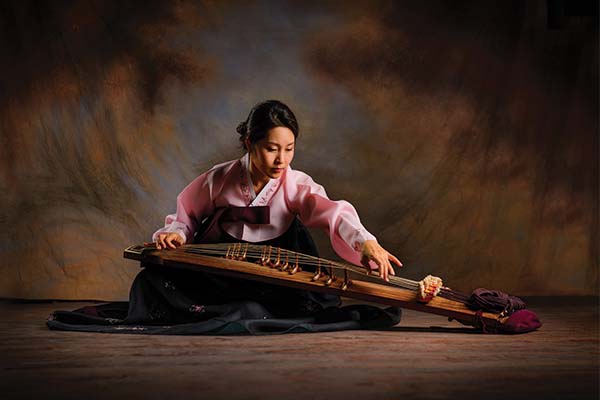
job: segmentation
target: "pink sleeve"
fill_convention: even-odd
[[[165,219],[165,225],[152,235],[152,240],[156,241],[158,235],[162,233],[169,233],[173,232],[181,235],[185,243],[192,241],[198,225],[203,219],[212,214],[214,207],[211,194],[212,190],[211,180],[208,172],[201,175],[191,182],[177,197],[177,206],[176,213],[167,215]]]
[[[337,254],[349,262],[360,265],[361,257],[360,249],[365,240],[376,240],[376,238],[364,228],[355,209],[351,204],[344,200],[334,201],[328,198],[324,188],[312,180],[308,175],[294,171],[300,176],[296,184],[297,190],[293,199],[290,199],[292,209],[295,209],[302,223],[309,227],[324,229],[329,233],[331,244]]]

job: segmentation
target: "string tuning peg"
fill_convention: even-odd
[[[272,269],[273,268],[279,268],[281,264],[281,248],[277,248],[277,258],[275,262],[270,265]]]
[[[314,276],[312,277],[312,281],[316,281],[323,276],[323,274],[321,270],[320,260],[319,258],[318,263]]]
[[[296,252],[296,259],[294,267],[290,270],[289,269],[289,274],[292,274],[290,275],[297,273],[299,270],[300,269],[298,261],[298,255]]]
[[[272,251],[272,246],[269,245],[268,248],[268,252],[266,256],[265,264],[263,265],[272,267],[271,255]]]
[[[289,250],[286,250],[286,257],[285,262],[281,264],[279,269],[282,271],[284,271],[288,270],[290,266],[289,265]]]
[[[334,273],[334,269],[333,266],[330,266],[329,269],[329,278],[325,281],[325,285],[328,286],[329,286],[337,279]]]
[[[232,259],[237,260],[241,259],[240,258],[240,255],[242,244],[240,243],[236,244],[234,244],[234,248],[232,256]]]
[[[261,255],[260,258],[257,263],[264,266],[265,264],[266,266],[266,258],[267,246],[265,245],[261,251]]]
[[[249,247],[249,243],[246,243],[246,245],[243,253],[241,257],[241,259],[242,261],[246,260],[247,254]]]
[[[344,280],[341,287],[341,290],[345,291],[350,286],[351,282],[349,279],[348,272],[348,271],[345,267],[344,270]]]

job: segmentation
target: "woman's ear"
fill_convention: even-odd
[[[252,151],[251,150],[251,143],[249,139],[250,138],[246,138],[244,141],[245,146],[248,152]]]

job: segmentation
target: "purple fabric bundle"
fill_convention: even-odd
[[[506,322],[502,324],[497,327],[498,332],[505,333],[524,333],[532,331],[541,328],[542,324],[537,315],[533,312],[525,309],[516,311],[510,316]]]
[[[503,324],[496,326],[495,331],[502,333],[526,333],[537,329],[543,325],[537,316],[534,312],[525,309],[526,305],[524,301],[516,296],[512,296],[500,291],[479,288],[474,290],[467,302],[468,307],[479,312],[478,315],[482,312],[501,313],[509,317]],[[487,332],[485,325],[482,325],[484,332]]]
[[[506,315],[510,315],[515,311],[525,309],[526,305],[524,301],[516,296],[512,296],[500,291],[486,289],[484,288],[479,288],[474,290],[467,303],[468,307],[474,310],[480,310],[488,312],[499,313],[505,312]]]

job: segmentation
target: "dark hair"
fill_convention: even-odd
[[[288,106],[281,102],[276,100],[270,100],[254,105],[246,121],[240,123],[236,129],[240,136],[240,140],[244,149],[248,150],[244,140],[249,139],[250,143],[255,143],[266,137],[268,131],[273,128],[278,127],[285,127],[291,130],[296,139],[299,133],[298,123],[294,114]]]

